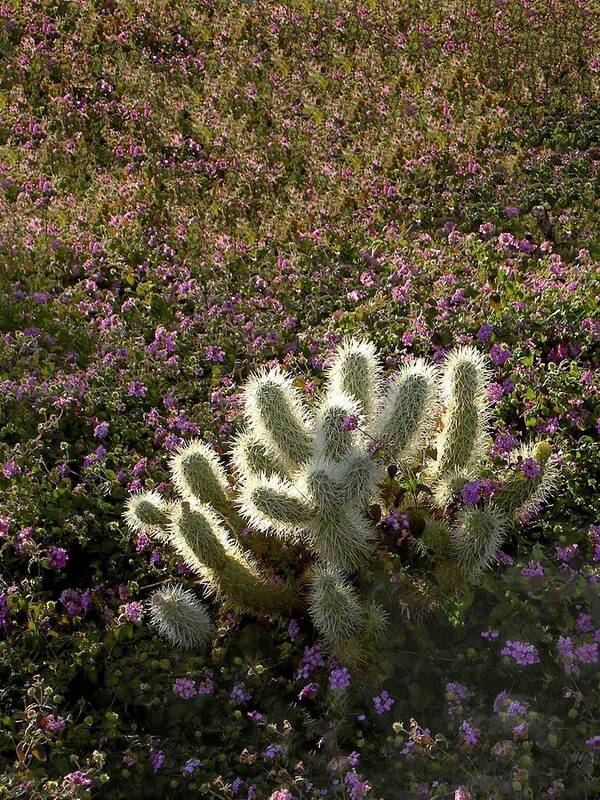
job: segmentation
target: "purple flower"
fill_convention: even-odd
[[[64,718],[50,714],[51,715],[46,716],[43,725],[39,725],[47,730],[55,732],[62,730],[65,726],[65,722]]]
[[[137,461],[132,470],[133,476],[137,478],[141,475],[146,468],[148,463],[148,457],[144,457]]]
[[[461,785],[462,786],[457,787],[455,791],[454,800],[471,800],[472,796],[469,789],[465,786]]]
[[[142,382],[138,381],[132,381],[127,384],[127,392],[129,396],[143,397],[147,394],[148,390],[146,386]]]
[[[385,689],[380,694],[373,699],[374,706],[375,710],[378,715],[382,715],[391,709],[395,703],[395,701],[389,694]]]
[[[532,479],[538,476],[541,472],[541,468],[539,464],[534,458],[528,458],[523,460],[519,467],[520,471],[528,478]]]
[[[522,666],[532,665],[540,662],[539,654],[536,648],[533,644],[521,641],[507,641],[501,651],[501,655],[512,658],[518,664]]]
[[[544,569],[539,561],[531,561],[528,565],[521,570],[521,575],[528,578],[535,577],[544,577]]]
[[[501,564],[505,566],[512,566],[514,562],[512,557],[500,550],[497,556],[497,561]]]
[[[107,436],[110,426],[109,422],[101,422],[95,425],[93,433],[94,437],[99,438],[104,438]]]
[[[278,755],[282,753],[282,747],[279,745],[270,744],[266,749],[263,754],[264,758],[271,760],[275,759]]]
[[[231,691],[230,696],[236,703],[241,704],[247,703],[251,699],[251,695],[246,689],[244,682],[239,682],[234,685]]]
[[[600,525],[591,525],[588,531],[589,536],[594,549],[592,558],[594,562],[600,561]]]
[[[297,673],[297,679],[307,679],[313,671],[319,667],[323,666],[325,663],[321,649],[318,643],[311,647],[306,647],[304,651],[302,663]]]
[[[172,686],[172,692],[185,699],[191,699],[199,693],[196,687],[195,681],[192,679],[184,677],[179,677],[174,682]]]
[[[576,671],[575,661],[576,659],[573,644],[571,637],[560,636],[556,642],[556,646],[559,656],[563,663],[563,666],[566,672],[569,673]]]
[[[564,546],[566,547],[556,546],[555,551],[557,560],[565,562],[568,562],[574,558],[578,553],[579,549],[579,545],[575,543]]]
[[[191,775],[195,770],[203,765],[203,762],[199,759],[193,758],[188,760],[185,764],[182,769],[182,775]]]
[[[596,735],[585,741],[586,746],[590,749],[596,750],[600,748],[600,735]]]
[[[210,695],[214,694],[215,688],[214,683],[212,679],[212,673],[207,670],[205,680],[198,686],[197,691],[197,695]]]
[[[477,334],[477,339],[482,342],[487,340],[490,336],[493,330],[492,326],[488,323],[484,323],[480,328]]]
[[[517,440],[512,436],[508,434],[500,434],[496,439],[494,443],[494,449],[497,453],[501,455],[505,455],[512,451],[517,444]]]
[[[150,762],[153,773],[157,773],[161,769],[164,763],[165,759],[164,753],[161,751],[156,749],[152,749],[150,753]]]
[[[479,742],[480,734],[480,730],[474,726],[470,720],[464,720],[460,726],[460,730],[464,743],[469,746],[476,746]]]
[[[87,787],[91,785],[92,781],[87,776],[85,772],[79,770],[68,774],[63,777],[63,785],[72,788],[79,786]]]
[[[272,793],[267,800],[293,800],[293,794],[286,788],[279,788]]]
[[[580,645],[575,649],[574,653],[577,660],[582,663],[598,663],[598,644],[595,642]]]
[[[127,621],[136,623],[141,621],[144,611],[144,605],[140,602],[135,601],[125,604],[122,608],[122,612]]]
[[[507,691],[503,689],[496,697],[493,704],[493,709],[495,713],[499,714],[504,708],[509,700],[509,696]]]
[[[64,548],[52,546],[48,552],[48,561],[51,567],[58,570],[63,569],[66,565],[67,561],[69,557],[67,552]]]
[[[209,360],[215,363],[221,363],[224,361],[225,353],[222,349],[216,346],[211,346],[205,347],[205,357]]]
[[[298,696],[300,700],[313,698],[317,692],[319,687],[317,683],[309,683],[303,687]]]
[[[472,505],[478,502],[481,496],[480,489],[480,482],[476,480],[472,482],[467,482],[462,488],[460,494],[461,498],[465,504]]]
[[[3,474],[6,478],[10,478],[19,475],[21,471],[21,469],[17,462],[13,460],[5,462],[2,466],[2,470]]]
[[[288,634],[293,642],[296,639],[300,631],[300,627],[296,619],[291,619],[288,626]]]
[[[371,787],[367,781],[362,781],[354,770],[352,770],[345,775],[344,781],[350,790],[350,800],[360,800],[370,791]]]
[[[481,637],[488,641],[491,641],[499,638],[499,631],[495,629],[487,629],[481,632]]]
[[[506,709],[506,714],[510,717],[514,717],[525,716],[527,713],[528,706],[518,701],[510,701]]]
[[[528,734],[528,722],[521,722],[514,726],[513,731],[513,735],[515,740],[522,740],[527,738]]]
[[[334,691],[344,692],[350,686],[350,674],[346,668],[342,667],[338,667],[333,669],[329,677],[329,688]]]
[[[577,631],[580,633],[591,633],[593,630],[592,618],[590,613],[582,613],[578,615],[575,623]]]
[[[493,364],[497,366],[501,366],[505,364],[508,359],[512,356],[512,352],[508,349],[504,348],[498,344],[493,344],[490,350],[490,358]]]
[[[65,608],[67,615],[71,617],[80,615],[88,609],[91,602],[91,594],[89,589],[83,592],[73,589],[65,589],[58,598]]]
[[[358,417],[354,415],[347,415],[342,422],[342,431],[347,432],[354,430],[358,424]]]

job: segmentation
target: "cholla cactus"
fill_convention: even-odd
[[[445,597],[476,580],[493,564],[511,523],[536,509],[553,486],[554,475],[547,443],[524,448],[511,475],[495,484],[488,480],[485,497],[479,492],[479,477],[490,472],[486,444],[488,421],[488,370],[483,356],[467,346],[450,353],[441,369],[420,359],[408,363],[384,386],[376,350],[370,343],[349,339],[342,343],[327,374],[323,397],[311,410],[290,376],[278,368],[259,371],[247,382],[244,395],[245,428],[235,438],[231,452],[232,478],[211,448],[196,439],[178,450],[170,462],[172,481],[180,500],[169,503],[154,491],[132,495],[124,515],[132,530],[144,530],[174,548],[209,595],[256,614],[305,610],[319,634],[338,657],[356,663],[371,641],[383,633],[389,613],[412,620],[434,605],[436,596]],[[206,611],[190,594],[175,588],[157,593],[151,601],[151,618],[171,643],[190,647],[205,640]],[[387,610],[374,603],[368,575],[391,571],[395,587]],[[282,575],[276,575],[260,557],[257,543],[278,540]],[[412,559],[418,559],[420,565],[411,572]],[[437,458],[428,458],[435,444]]]

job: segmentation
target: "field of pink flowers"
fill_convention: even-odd
[[[600,793],[600,567],[598,313],[600,262],[600,18],[595,0],[321,0],[177,0],[0,0],[0,799],[241,800],[484,800],[599,797]],[[559,486],[539,517],[509,534],[498,561],[477,587],[396,627],[381,650],[375,683],[330,658],[304,615],[248,617],[225,604],[211,605],[216,635],[204,652],[174,650],[145,624],[145,604],[152,589],[172,577],[193,583],[181,560],[145,533],[130,533],[121,517],[128,494],[139,488],[169,491],[168,456],[190,437],[201,436],[225,457],[239,424],[242,383],[257,366],[281,364],[293,372],[307,398],[320,388],[329,357],[348,333],[374,341],[391,369],[415,355],[439,362],[453,345],[474,344],[490,359],[495,459],[505,464],[520,443],[538,437],[552,442]]]

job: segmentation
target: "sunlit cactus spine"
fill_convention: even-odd
[[[326,398],[316,415],[315,450],[321,457],[338,462],[343,461],[349,454],[353,446],[357,444],[359,435],[355,430],[361,420],[361,405],[345,394],[331,394]]]
[[[324,640],[331,646],[339,646],[349,641],[358,631],[363,623],[363,611],[360,600],[354,588],[340,573],[331,569],[319,568],[314,571],[310,583],[308,611],[315,627]]]
[[[463,590],[493,564],[512,524],[537,508],[556,482],[547,443],[524,447],[507,478],[490,481],[491,465],[487,450],[489,372],[484,358],[474,348],[463,347],[449,353],[441,370],[421,359],[409,362],[383,386],[381,367],[374,347],[368,342],[345,338],[331,362],[320,398],[310,407],[291,377],[279,368],[259,371],[249,378],[244,391],[244,426],[230,447],[231,479],[215,451],[196,439],[180,448],[170,461],[171,480],[179,500],[170,502],[154,491],[133,494],[124,513],[131,530],[145,530],[173,548],[208,597],[257,614],[305,613],[336,658],[357,665],[389,621],[420,619],[448,597]],[[193,620],[202,618],[206,610],[175,589],[151,609],[152,618],[170,642],[191,646],[204,639],[189,632]],[[261,555],[276,552],[275,571]],[[386,603],[381,597],[373,576],[386,588]]]
[[[170,529],[169,542],[179,554],[187,566],[202,579],[207,594],[214,594],[222,598],[229,598],[240,608],[259,610],[263,608],[271,610],[291,608],[293,595],[287,588],[275,585],[267,586],[251,556],[230,536],[214,510],[207,504],[190,504],[183,501],[174,513]]]
[[[235,474],[239,481],[243,481],[263,475],[267,477],[275,476],[286,476],[286,470],[282,461],[272,454],[267,446],[256,436],[244,431],[236,437],[232,450],[232,463]]]
[[[274,532],[287,537],[298,535],[310,525],[315,517],[316,508],[307,495],[300,492],[296,486],[287,480],[276,475],[268,476],[264,473],[256,478],[251,476],[241,485],[238,503],[242,514],[254,528],[265,533]]]

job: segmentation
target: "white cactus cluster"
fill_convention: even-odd
[[[384,628],[385,614],[358,594],[355,577],[368,565],[383,541],[367,512],[371,502],[382,504],[391,463],[400,473],[416,470],[429,487],[433,505],[449,519],[433,524],[430,529],[446,532],[429,538],[432,556],[452,560],[463,581],[474,580],[494,561],[511,520],[543,500],[553,479],[546,444],[529,451],[541,467],[533,480],[518,472],[504,484],[494,501],[458,509],[457,497],[463,485],[478,475],[487,456],[488,370],[482,355],[472,347],[462,347],[450,353],[441,369],[419,358],[407,364],[384,385],[381,366],[373,344],[349,338],[341,344],[328,371],[320,401],[310,410],[292,377],[278,367],[260,370],[249,379],[244,392],[244,427],[235,440],[230,454],[234,477],[230,480],[220,460],[207,445],[195,439],[181,448],[170,461],[172,480],[180,501],[168,502],[154,491],[132,495],[125,515],[131,529],[148,531],[173,547],[209,593],[229,600],[242,609],[284,612],[294,607],[305,607],[319,634],[338,652],[348,652],[349,644]],[[175,588],[151,600],[151,619],[172,643],[191,647],[206,639],[208,617],[198,612],[189,595]],[[293,582],[278,582],[268,577],[268,569],[243,543],[241,533],[248,528],[266,536],[275,536],[294,553],[299,546],[307,552],[310,567]],[[432,460],[425,457],[434,443],[438,455]]]

